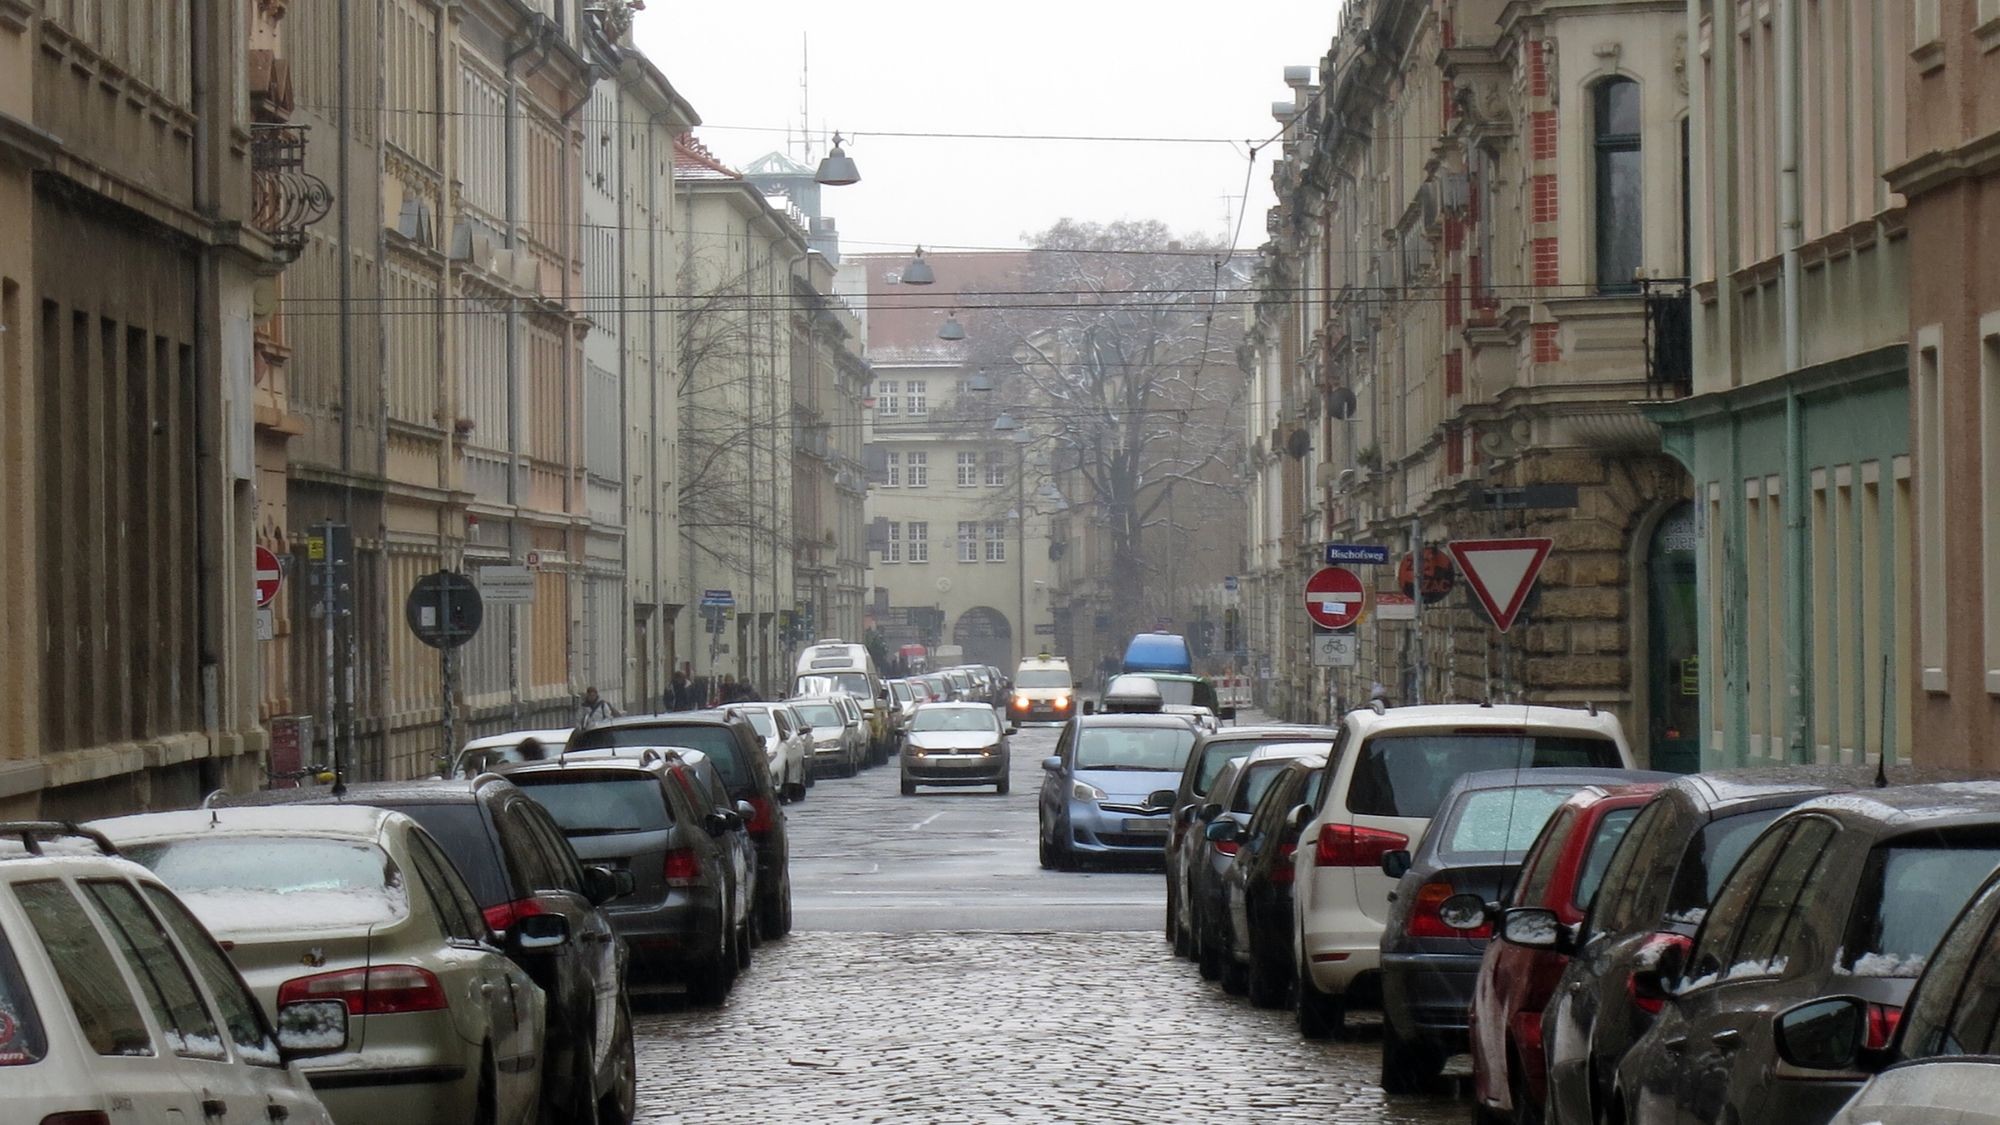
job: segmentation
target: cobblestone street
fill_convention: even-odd
[[[1038,870],[1034,855],[1035,793],[1053,732],[1031,730],[1013,738],[1013,793],[1005,798],[949,792],[900,799],[893,767],[818,785],[791,813],[800,929],[786,941],[765,944],[723,1008],[687,1009],[670,1000],[640,1008],[640,1121],[1155,1121],[1173,1118],[1429,1125],[1466,1119],[1454,1079],[1428,1097],[1387,1099],[1375,1085],[1380,1051],[1371,1027],[1349,1042],[1313,1043],[1298,1039],[1287,1012],[1260,1011],[1201,980],[1191,964],[1175,959],[1156,929],[1163,894],[1157,870],[1063,874]]]

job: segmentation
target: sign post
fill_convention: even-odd
[[[456,649],[475,637],[483,620],[483,604],[479,587],[463,573],[441,570],[419,578],[406,599],[406,621],[421,643],[440,650],[443,697],[443,748],[441,760],[448,763],[454,750]]]

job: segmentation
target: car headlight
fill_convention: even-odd
[[[1082,781],[1075,781],[1072,787],[1072,795],[1074,799],[1086,801],[1100,801],[1106,798],[1107,794],[1102,789]]]
[[[1053,702],[1054,709],[1059,710],[1067,709],[1070,705],[1070,697],[1066,696],[1057,696]]]
[[[1029,699],[1024,695],[1016,695],[1013,700],[1013,705],[1015,709],[1028,709],[1030,705]]]

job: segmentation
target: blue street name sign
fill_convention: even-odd
[[[1385,546],[1364,544],[1326,543],[1324,547],[1324,561],[1328,566],[1351,564],[1380,565],[1388,563],[1388,550]]]
[[[732,591],[728,589],[704,589],[700,602],[702,606],[733,608],[735,602]]]

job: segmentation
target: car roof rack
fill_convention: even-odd
[[[18,838],[26,851],[31,855],[39,857],[45,855],[40,841],[75,837],[89,840],[106,856],[119,856],[117,848],[106,836],[97,830],[84,827],[73,821],[0,821],[0,838]]]

